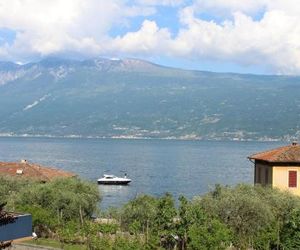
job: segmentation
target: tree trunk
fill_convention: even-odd
[[[83,217],[82,213],[81,204],[79,208],[80,220],[81,226],[83,226]]]

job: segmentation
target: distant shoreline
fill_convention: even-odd
[[[19,134],[21,135],[15,134],[0,134],[0,138],[29,138],[52,139],[97,139],[124,140],[162,140],[185,141],[222,141],[245,142],[289,142],[294,139],[279,139],[269,138],[253,139],[231,138],[192,138],[172,137],[174,136],[168,137],[155,138],[153,137],[147,137],[125,136],[93,136],[71,135],[64,135],[60,136],[56,135],[39,135]]]

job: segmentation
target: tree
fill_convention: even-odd
[[[188,249],[198,250],[221,249],[227,249],[231,240],[231,234],[230,230],[226,227],[227,226],[216,219],[209,219],[205,216],[202,221],[198,223],[192,224],[189,228],[188,233],[189,241],[188,245]]]
[[[159,236],[160,236],[160,245],[168,249],[171,249],[177,243],[177,239],[178,235],[176,235],[176,229],[174,221],[176,218],[177,213],[172,195],[168,193],[166,193],[166,194],[158,199],[157,208],[157,212],[154,220],[155,222],[154,232]]]
[[[216,217],[216,216],[232,230],[234,234],[234,242],[235,246],[244,249],[251,247],[256,240],[257,236],[271,228],[275,218],[270,206],[266,201],[262,200],[257,189],[248,185],[238,185],[234,188],[228,187],[218,187],[218,190],[204,196],[201,203],[205,211],[212,217]]]
[[[187,236],[188,228],[191,223],[190,224],[188,213],[190,207],[190,203],[184,196],[180,196],[178,200],[179,200],[180,204],[179,205],[178,212],[179,220],[176,224],[176,228],[177,234],[179,238],[179,249],[186,249],[187,242],[188,238],[187,240],[188,234]]]
[[[230,229],[215,216],[210,216],[202,207],[202,200],[193,200],[187,209],[187,221],[189,222],[188,229],[188,248],[197,250],[211,249],[226,249],[230,243],[232,239],[232,233]]]
[[[280,234],[281,242],[281,247],[284,249],[300,249],[300,208],[297,208],[292,211],[290,215],[288,220],[283,224],[283,227]]]
[[[55,215],[53,219],[57,220],[58,223],[71,220],[82,220],[85,218],[90,218],[97,209],[100,198],[98,187],[91,183],[75,178],[63,178],[44,184],[37,183],[21,190],[16,201],[16,205],[24,207],[29,206],[36,206],[48,210],[51,214]]]
[[[275,220],[272,223],[271,228],[272,234],[269,229],[268,234],[274,236],[269,238],[270,243],[270,247],[279,249],[282,244],[281,239],[281,233],[284,227],[286,222],[290,220],[290,216],[292,215],[294,210],[300,208],[300,201],[299,197],[294,195],[287,191],[282,191],[278,189],[274,188],[267,188],[259,186],[255,186],[255,191],[257,192],[257,196],[260,197],[261,202],[266,204],[269,206]]]
[[[141,195],[136,198],[128,202],[123,208],[121,214],[122,221],[122,225],[123,229],[131,231],[133,233],[148,233],[149,229],[153,227],[153,223],[157,212],[157,199],[151,196],[147,195]]]
[[[16,210],[15,209],[15,202],[20,191],[20,190],[25,189],[30,186],[35,184],[37,182],[26,180],[28,179],[19,179],[15,177],[5,176],[0,176],[0,184],[1,182],[0,188],[0,192],[1,202],[6,203],[7,203],[6,207],[12,211]]]

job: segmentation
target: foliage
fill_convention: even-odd
[[[89,235],[88,240],[86,243],[87,250],[88,249],[95,250],[108,250],[112,249],[113,242],[111,240],[109,236],[98,237],[100,236],[94,234],[92,234],[94,235]]]
[[[104,224],[99,224],[98,227],[98,231],[104,234],[115,234],[117,231],[119,227],[119,225],[111,223],[108,223]]]
[[[108,224],[97,223],[90,219],[97,209],[98,202],[100,198],[97,186],[78,179],[60,179],[46,184],[10,178],[4,179],[0,177],[0,194],[3,201],[7,201],[7,208],[14,210],[31,213],[34,227],[52,233],[47,235],[59,239],[61,247],[73,244],[90,249],[196,249],[227,249],[231,244],[240,249],[252,248],[257,249],[300,249],[300,198],[289,193],[261,186],[238,185],[234,187],[224,187],[219,185],[207,195],[189,200],[182,196],[179,199],[179,206],[176,208],[173,196],[167,193],[160,197],[141,195],[130,201],[122,207],[111,209],[101,214],[107,218],[114,218]]]
[[[20,205],[16,207],[18,211],[26,212],[32,215],[32,223],[36,232],[40,230],[50,228],[48,229],[55,228],[58,224],[55,214],[54,214],[50,211],[49,210],[38,205],[24,205],[22,206]]]
[[[13,210],[15,206],[14,202],[17,196],[21,189],[23,189],[35,184],[35,182],[24,179],[20,179],[8,176],[0,176],[0,184],[1,182],[0,189],[0,198],[1,202],[7,202],[7,207]]]
[[[170,194],[166,193],[163,197],[156,198],[144,195],[140,196],[126,204],[123,209],[122,219],[122,224],[123,230],[129,229],[133,234],[144,233],[146,244],[149,248],[155,248],[162,247],[170,250],[176,246],[180,249],[185,249],[188,247],[192,249],[221,249],[228,245],[231,238],[231,231],[222,223],[216,218],[212,219],[208,217],[202,207],[197,203],[191,203],[184,196],[180,197],[180,207],[176,209],[173,198]],[[196,247],[200,243],[202,248]],[[148,224],[144,223],[148,221]]]
[[[45,246],[54,248],[58,248],[62,247],[62,244],[58,240],[46,238],[39,238],[37,239],[31,240],[25,242],[32,245]],[[86,250],[86,248],[84,245],[80,244],[64,244],[63,247],[64,250]]]
[[[254,246],[258,249],[270,248],[275,246],[280,245],[280,233],[283,227],[283,223],[289,216],[293,208],[299,207],[299,198],[288,193],[279,191],[280,190],[257,186],[253,187],[248,185],[238,185],[235,187],[218,187],[212,192],[203,197],[201,204],[206,212],[212,217],[217,217],[233,231],[234,235],[233,241],[234,245],[243,249]]]
[[[151,227],[154,222],[157,211],[157,203],[158,203],[157,199],[151,196],[147,195],[141,195],[127,203],[122,210],[121,215],[122,225],[124,229],[133,232],[131,233],[145,232],[147,228]]]
[[[155,223],[154,232],[155,233],[161,236],[160,243],[160,245],[164,247],[165,248],[170,249],[174,247],[176,245],[177,241],[177,233],[175,229],[175,222],[177,213],[172,195],[168,193],[166,193],[166,194],[158,199],[157,209],[157,213],[154,220]]]
[[[49,237],[55,235],[55,232],[59,233],[64,240],[71,240],[73,234],[76,240],[76,238],[81,226],[85,220],[89,220],[96,210],[100,199],[99,191],[97,186],[89,182],[74,178],[57,179],[52,182],[46,183],[41,183],[31,180],[25,180],[17,178],[8,177],[6,178],[0,178],[0,192],[1,198],[7,202],[7,209],[14,211],[29,212],[32,216],[33,226],[36,233],[41,236]]]
[[[197,200],[191,202],[187,210],[187,218],[189,222],[188,229],[188,249],[226,249],[230,243],[232,239],[232,231],[228,228],[226,224],[222,223],[219,219],[212,217],[212,218],[206,213],[202,207],[201,201]]]
[[[226,227],[227,226],[216,219],[212,219],[210,220],[206,218],[202,221],[194,224],[189,227],[188,236],[190,240],[188,244],[188,248],[196,250],[209,249],[226,249],[230,243],[231,237],[230,230]]]
[[[300,249],[300,208],[297,208],[292,211],[290,215],[288,220],[286,221],[285,222],[281,231],[280,238],[281,236],[281,245],[283,249]]]
[[[100,199],[99,192],[97,186],[85,181],[75,178],[66,178],[62,179],[58,179],[50,183],[30,185],[30,188],[25,188],[20,191],[16,203],[20,206],[38,206],[47,210],[52,214],[53,214],[58,221],[63,220],[61,221],[76,220],[91,217],[94,212],[97,208],[97,205]]]
[[[112,247],[112,250],[120,250],[118,249],[127,250],[134,250],[138,249],[141,250],[146,249],[145,245],[139,240],[137,238],[133,239],[128,239],[120,237],[117,237]]]

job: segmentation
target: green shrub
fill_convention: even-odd
[[[104,234],[115,234],[119,228],[119,225],[110,223],[106,223],[108,224],[99,224],[98,227],[99,232],[103,233]]]
[[[126,230],[132,231],[136,233],[145,232],[147,228],[152,228],[157,212],[157,206],[158,200],[152,196],[146,195],[142,195],[130,201],[122,208],[121,215],[121,220],[123,229]]]
[[[55,218],[62,221],[77,220],[91,217],[96,210],[100,197],[97,185],[75,178],[66,178],[62,179],[58,179],[48,183],[31,185],[20,190],[15,203],[19,206],[38,206],[47,210],[51,213],[56,215]]]
[[[50,228],[54,228],[58,223],[55,214],[54,214],[50,211],[38,205],[27,205],[21,206],[20,204],[17,208],[18,211],[20,211],[28,213],[32,215],[32,221],[33,227],[39,226],[42,225],[46,225]]]

